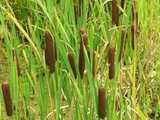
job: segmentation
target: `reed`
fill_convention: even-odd
[[[2,91],[5,105],[6,112],[8,116],[12,116],[13,111],[12,110],[12,101],[11,97],[9,84],[7,82],[3,82],[5,83],[2,83]]]
[[[119,10],[117,4],[117,0],[112,0],[112,25],[114,25],[118,26],[119,22]]]
[[[53,73],[55,70],[55,66],[57,58],[56,43],[53,39],[51,33],[49,31],[45,31],[45,61],[47,66],[48,66],[50,73]]]
[[[106,92],[105,88],[99,88],[98,91],[98,114],[99,118],[104,119],[106,116]]]
[[[70,65],[72,69],[72,71],[74,75],[75,78],[77,78],[76,64],[75,63],[74,54],[70,52],[68,54],[68,60]]]
[[[115,63],[114,65],[115,59],[115,48],[113,47],[112,46],[109,50],[108,54],[108,58],[109,70],[109,79],[113,79],[115,74]]]

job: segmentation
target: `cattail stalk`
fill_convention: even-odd
[[[109,79],[113,79],[115,74],[115,62],[114,64],[115,60],[115,48],[113,47],[109,49],[108,57],[109,71]]]
[[[114,25],[118,26],[119,22],[119,9],[117,5],[117,0],[112,0],[112,25]]]
[[[99,118],[104,119],[106,116],[106,92],[105,88],[99,88],[98,93],[98,114]]]
[[[45,46],[46,44],[45,49],[45,60],[46,64],[48,67],[51,73],[53,73],[55,70],[55,66],[57,58],[56,45],[55,41],[54,41],[50,32],[49,31],[45,31]]]
[[[5,106],[6,112],[8,116],[12,116],[12,111],[13,113],[12,108],[12,99],[11,98],[9,84],[5,82],[2,84],[2,91],[5,104]]]
[[[83,78],[83,76],[85,68],[85,58],[84,51],[86,48],[87,52],[88,53],[89,53],[88,44],[88,37],[86,31],[84,29],[80,29],[80,46],[79,61],[79,70],[81,78]]]
[[[21,73],[20,68],[18,57],[16,51],[16,49],[14,48],[12,49],[13,59],[16,65],[17,71],[18,76],[20,76]]]
[[[74,54],[72,53],[68,53],[68,60],[72,69],[73,73],[75,78],[77,78],[76,66],[74,58]]]

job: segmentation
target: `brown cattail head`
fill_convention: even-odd
[[[16,65],[17,71],[18,76],[20,76],[21,72],[20,71],[20,67],[18,57],[16,51],[16,49],[14,48],[12,49],[13,59]]]
[[[74,54],[70,52],[69,54],[68,52],[68,60],[72,69],[73,73],[75,78],[77,78],[76,66],[74,58]]]
[[[46,44],[45,49],[45,60],[46,64],[48,67],[51,73],[55,71],[55,64],[57,59],[56,44],[52,37],[51,33],[49,31],[45,31],[45,46]]]
[[[132,43],[131,42],[133,50],[135,47],[135,42],[137,34],[138,29],[137,31],[138,25],[138,14],[136,8],[136,1],[134,0],[132,4],[132,22],[131,29]]]
[[[106,92],[105,88],[99,88],[98,93],[98,112],[99,118],[104,119],[106,116]]]
[[[86,32],[85,29],[81,28],[83,29],[80,29],[80,46],[79,61],[79,70],[81,78],[83,78],[83,76],[85,68],[85,62],[84,51],[84,47],[87,51],[87,53],[89,53],[88,44],[88,37]]]
[[[6,112],[8,116],[12,116],[12,111],[13,113],[12,108],[12,102],[10,92],[9,84],[6,82],[5,81],[2,85],[2,91],[5,104]]]
[[[109,71],[109,79],[113,79],[115,74],[115,63],[114,65],[115,59],[115,48],[113,47],[112,46],[109,50],[108,57]]]
[[[79,60],[79,70],[81,78],[83,78],[84,71],[85,67],[85,61],[84,54],[83,43],[81,39],[80,43],[80,47]]]
[[[118,26],[119,22],[119,9],[117,5],[117,0],[112,0],[112,25],[114,25]]]

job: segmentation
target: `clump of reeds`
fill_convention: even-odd
[[[10,93],[10,88],[8,83],[6,82],[5,81],[2,85],[2,91],[5,104],[5,106],[6,112],[8,116],[12,116],[13,111],[12,110],[12,101]]]
[[[73,72],[75,78],[77,78],[76,64],[75,63],[74,54],[70,52],[68,54],[68,60]]]
[[[81,78],[83,78],[83,76],[85,68],[85,56],[84,51],[86,48],[87,52],[88,53],[89,53],[88,46],[88,37],[86,32],[85,29],[81,28],[80,31],[80,45],[79,60],[79,70]]]
[[[57,58],[56,43],[53,38],[50,32],[49,31],[45,31],[45,60],[46,64],[48,67],[50,72],[53,73],[55,70],[55,66]]]
[[[16,51],[16,49],[14,47],[12,50],[13,57],[13,61],[14,61],[16,65],[17,71],[18,76],[20,76],[21,73],[20,68],[18,57]]]
[[[99,118],[104,119],[106,116],[106,92],[105,88],[99,88],[98,91],[98,114]]]
[[[138,29],[137,31],[138,25],[138,14],[136,8],[136,2],[137,1],[133,0],[132,5],[132,18],[131,29],[132,43],[131,42],[133,50],[135,47],[135,41],[136,39],[137,33]]]
[[[114,64],[115,60],[115,48],[113,47],[112,46],[109,50],[108,54],[108,58],[109,70],[109,79],[113,79],[115,74],[115,62]]]
[[[118,26],[119,22],[119,9],[117,5],[117,0],[112,0],[112,25],[114,25]]]

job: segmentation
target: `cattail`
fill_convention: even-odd
[[[99,88],[98,93],[98,112],[99,118],[104,119],[106,116],[106,95],[105,88]]]
[[[80,29],[80,39],[81,37],[80,42],[80,46],[79,61],[79,70],[81,78],[83,78],[83,76],[85,68],[85,63],[84,48],[88,51],[89,54],[88,46],[87,48],[88,42],[88,37],[86,31],[84,29]]]
[[[20,67],[18,57],[16,51],[16,49],[14,48],[12,49],[13,59],[16,65],[17,71],[18,76],[20,76],[21,72],[20,71]]]
[[[114,49],[113,47],[109,49],[108,57],[109,71],[109,79],[113,79],[115,74],[115,63],[114,65],[115,59],[115,47]]]
[[[72,53],[68,53],[68,60],[72,69],[73,73],[75,78],[77,78],[76,66],[74,58],[74,54]]]
[[[12,111],[13,113],[12,108],[12,102],[10,92],[9,84],[5,82],[2,84],[2,91],[5,104],[6,112],[8,116],[12,116]]]
[[[57,59],[56,44],[52,37],[51,33],[49,31],[45,31],[45,46],[46,44],[45,49],[45,60],[46,64],[48,67],[51,73],[53,73],[55,70],[55,64]]]
[[[137,2],[133,1],[132,6],[132,22],[131,29],[132,43],[131,42],[133,50],[135,47],[135,42],[137,34],[137,30],[138,26],[137,28],[138,24],[138,14],[136,10],[136,3]]]
[[[112,0],[112,25],[114,25],[118,26],[119,22],[119,10],[117,4],[117,0]]]
[[[79,70],[81,78],[83,78],[84,71],[85,67],[85,63],[84,52],[83,45],[83,41],[81,39],[80,43],[80,47],[79,60]]]

